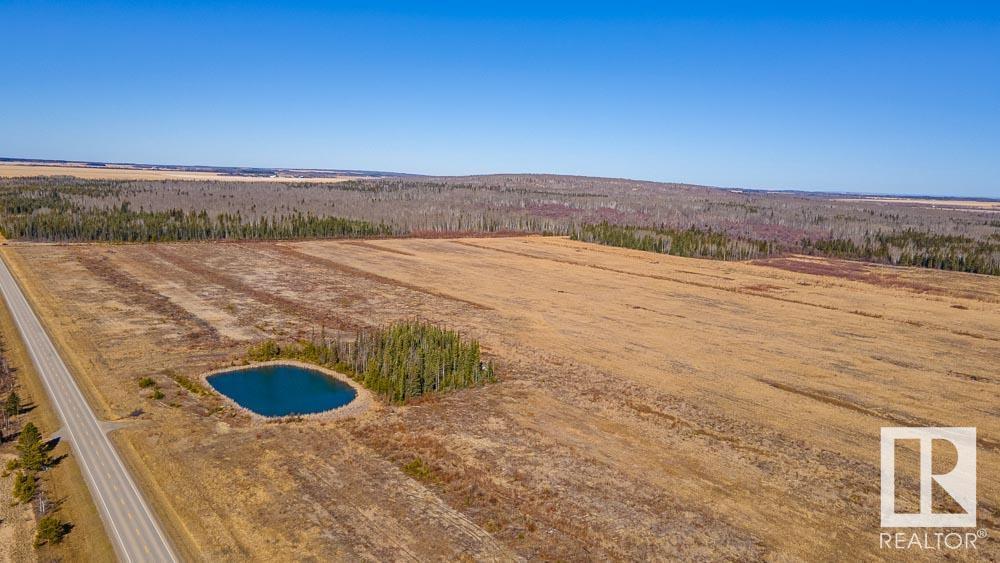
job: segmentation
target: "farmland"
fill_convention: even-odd
[[[0,177],[71,177],[100,180],[191,180],[198,181],[213,180],[265,182],[283,182],[292,179],[297,182],[328,183],[372,175],[377,177],[382,174],[351,171],[275,169],[227,167],[95,163],[63,161],[27,160],[0,158]]]
[[[1,249],[99,414],[122,425],[113,435],[182,550],[209,560],[446,558],[456,553],[475,559],[730,558],[824,558],[836,548],[844,559],[880,558],[878,536],[880,426],[978,426],[980,527],[997,529],[1000,475],[987,469],[1000,463],[1000,384],[994,362],[1000,354],[1000,277],[784,254],[740,262],[698,259],[592,244],[552,236],[456,237],[442,230],[434,238],[160,243],[135,245],[10,243]],[[242,361],[251,345],[270,339],[288,343],[323,331],[334,336],[418,317],[478,339],[500,382],[397,404],[382,401],[357,418],[270,424],[256,422],[218,399],[181,385],[207,371]],[[986,239],[988,221],[966,211],[897,207],[887,211],[913,223]],[[434,230],[433,187],[400,206],[408,231]],[[211,185],[199,197],[224,213],[227,190],[252,190],[251,184]],[[389,222],[380,207],[361,216],[361,196],[355,205],[333,202],[344,217]],[[163,192],[142,191],[129,195],[132,206],[156,210]],[[564,215],[534,211],[522,217],[551,226],[566,224]],[[905,457],[903,483],[916,481],[916,452]],[[611,208],[581,205],[576,212],[596,221]],[[136,382],[148,376],[164,396],[153,400]],[[461,210],[476,193],[463,187],[452,208]],[[976,555],[998,557],[996,542],[986,542]],[[521,197],[514,192],[490,192],[483,198]],[[244,193],[240,205],[269,202]],[[885,203],[841,202],[821,205],[880,206]],[[820,205],[788,196],[788,206]],[[900,501],[915,503],[915,485]],[[454,218],[454,231],[471,224]]]

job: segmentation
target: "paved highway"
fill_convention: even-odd
[[[178,561],[155,518],[79,389],[70,373],[3,260],[0,260],[0,288],[39,374],[63,424],[61,436],[69,440],[116,551],[121,559],[128,562],[165,561]]]

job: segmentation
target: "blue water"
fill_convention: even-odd
[[[356,397],[356,391],[349,385],[319,371],[287,365],[271,365],[235,370],[207,377],[210,385],[242,406],[260,415],[271,416],[301,415],[321,412],[348,404]]]

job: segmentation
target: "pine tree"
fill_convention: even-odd
[[[47,515],[40,519],[38,523],[34,545],[38,547],[46,543],[53,544],[57,544],[61,542],[68,531],[68,526],[55,516]]]
[[[21,503],[28,503],[33,499],[37,491],[37,482],[35,476],[29,472],[19,471],[15,476],[13,487],[13,495],[16,500]]]
[[[11,391],[4,403],[3,409],[6,416],[10,417],[15,416],[20,413],[21,405],[21,401],[16,391]]]
[[[48,457],[44,449],[44,445],[41,439],[41,435],[37,428],[32,422],[28,422],[22,430],[18,440],[17,447],[20,456],[19,461],[21,467],[27,470],[36,471],[41,471],[48,464]]]

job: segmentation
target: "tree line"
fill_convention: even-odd
[[[800,251],[809,254],[906,266],[912,266],[993,275],[1000,275],[1000,238],[990,237],[985,240],[978,240],[958,235],[944,235],[907,229],[902,232],[866,234],[860,244],[848,238],[835,238],[815,240],[805,239],[800,243]]]
[[[296,212],[279,216],[245,217],[240,213],[221,213],[213,216],[206,211],[185,211],[178,209],[160,211],[132,210],[127,202],[113,209],[83,209],[73,206],[40,210],[28,213],[13,214],[8,210],[0,226],[3,235],[8,238],[52,242],[77,241],[130,242],[165,242],[203,240],[269,240],[315,238],[356,238],[394,235],[396,231],[387,225],[361,220],[327,216],[316,216],[309,213]]]
[[[720,232],[692,227],[685,229],[675,229],[664,226],[656,227],[641,227],[612,224],[605,221],[597,224],[587,224],[574,228],[570,234],[570,239],[582,241],[686,257],[711,258],[721,260],[747,260],[771,255],[775,249],[773,243],[769,241],[733,237]]]
[[[353,339],[328,338],[321,333],[318,337],[283,346],[271,339],[252,346],[246,357],[252,361],[265,361],[282,358],[300,360],[332,368],[347,374],[373,392],[391,402],[400,403],[422,395],[478,386],[497,381],[493,363],[482,359],[479,341],[461,336],[458,332],[418,320],[405,320],[382,327],[361,329]]]
[[[730,260],[746,260],[786,253],[798,253],[903,266],[909,266],[994,275],[1000,275],[1000,237],[992,236],[979,240],[959,235],[937,234],[910,229],[894,232],[865,233],[858,242],[851,238],[803,238],[796,244],[731,236],[708,229],[674,229],[667,227],[641,227],[604,222],[574,227],[570,234],[571,239],[639,250],[682,256]]]

